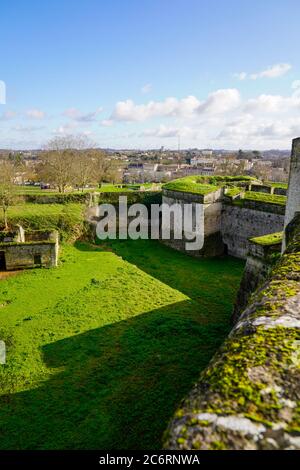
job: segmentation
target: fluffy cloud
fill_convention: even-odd
[[[243,72],[234,74],[235,78],[240,79],[238,80],[243,80],[247,79],[256,80],[260,78],[276,78],[281,76],[285,74],[290,70],[292,66],[290,64],[286,63],[279,63],[269,67],[266,69],[256,73],[250,73]]]
[[[150,118],[159,116],[161,117],[174,115],[177,110],[178,110],[179,102],[176,98],[168,98],[161,102],[157,102],[151,101],[146,104],[137,105],[133,101],[129,99],[124,101],[117,102],[117,103],[111,117],[112,120],[119,121],[144,121]]]
[[[214,114],[225,113],[237,107],[240,103],[240,95],[238,89],[221,89],[212,93],[208,96],[207,100],[200,104],[197,109],[197,113],[205,113]]]
[[[26,114],[28,118],[40,120],[44,118],[46,114],[45,113],[45,112],[38,109],[29,109],[31,110],[27,110],[25,114]]]
[[[264,148],[268,147],[289,148],[291,138],[300,135],[300,83],[296,82],[292,86],[292,92],[289,96],[262,94],[246,100],[242,98],[238,90],[234,88],[216,90],[202,100],[192,95],[182,99],[170,97],[160,101],[151,101],[141,104],[137,104],[132,100],[121,101],[117,103],[109,119],[102,121],[100,125],[105,126],[124,122],[135,127],[134,137],[130,137],[131,146],[140,146],[141,142],[151,142],[150,146],[161,145],[160,141],[164,138],[166,146],[177,147],[177,137],[181,137],[182,147],[197,146],[209,146],[223,148]],[[138,132],[135,126],[148,121],[156,123]]]
[[[253,99],[248,100],[245,106],[245,111],[260,112],[265,113],[292,112],[296,110],[300,111],[300,97],[296,91],[290,96],[286,97],[279,95],[269,95],[263,94]]]
[[[151,118],[158,117],[188,117],[193,115],[206,114],[216,114],[226,112],[236,107],[240,101],[240,96],[238,90],[234,89],[222,89],[211,93],[205,101],[199,101],[196,97],[191,95],[180,100],[176,98],[172,97],[167,98],[163,101],[151,101],[145,104],[136,104],[131,100],[121,101],[117,103],[111,116],[111,120],[118,121],[144,121]]]
[[[299,134],[300,128],[300,119],[293,119],[293,118],[284,120],[280,119],[275,121],[271,119],[266,119],[262,118],[258,119],[250,115],[245,115],[229,123],[225,123],[220,133],[216,136],[216,140],[231,146],[235,148],[241,145],[247,148],[256,147],[266,148],[270,147],[273,143],[280,146],[285,142],[284,148],[288,147],[292,138]]]

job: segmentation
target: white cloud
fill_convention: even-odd
[[[131,145],[141,146],[142,141],[147,148],[147,142],[151,142],[151,146],[161,145],[160,140],[165,139],[168,144],[175,148],[177,137],[181,137],[182,147],[207,146],[222,148],[289,148],[290,140],[300,134],[300,99],[299,88],[293,85],[293,91],[289,96],[262,94],[246,100],[242,98],[237,89],[220,89],[210,93],[203,101],[192,95],[182,99],[170,97],[160,101],[151,101],[141,104],[137,104],[132,100],[121,101],[116,104],[111,117],[107,120],[102,121],[102,125],[109,126],[118,122],[139,123],[153,120],[158,121],[153,127],[149,127],[137,132],[134,124],[129,129],[135,129],[135,136],[130,138]],[[125,139],[124,135],[118,134],[120,138]]]
[[[147,94],[151,92],[152,90],[152,84],[150,83],[145,84],[141,89],[141,91],[143,94]]]
[[[74,130],[78,128],[78,123],[72,121],[59,126],[58,128],[54,129],[52,133],[56,135],[57,134],[67,135],[74,131]]]
[[[238,106],[240,99],[239,91],[235,89],[221,89],[210,94],[206,100],[202,102],[192,95],[180,100],[176,98],[172,97],[167,98],[163,101],[159,102],[151,101],[145,104],[136,104],[131,100],[121,101],[116,104],[110,119],[116,121],[143,121],[155,117],[187,117],[199,114],[216,114],[226,112]]]
[[[129,99],[124,101],[117,102],[114,110],[111,117],[112,120],[121,121],[144,121],[150,118],[160,116],[166,116],[174,114],[178,107],[179,101],[175,98],[168,98],[162,102],[157,102],[151,101],[146,104],[137,105],[133,101]]]
[[[225,113],[237,107],[240,103],[240,95],[238,89],[220,89],[210,94],[205,102],[201,103],[197,109],[197,113],[207,113],[214,114]]]
[[[64,115],[69,118],[79,122],[91,122],[96,121],[97,116],[103,111],[103,108],[99,107],[96,111],[85,113],[80,112],[77,108],[70,108],[64,111]]]
[[[286,97],[279,95],[269,95],[263,94],[253,99],[248,100],[245,105],[245,110],[247,111],[267,113],[275,113],[292,112],[298,109],[300,112],[300,98],[297,91],[290,96]]]
[[[180,127],[169,127],[164,125],[160,125],[159,127],[144,130],[140,135],[142,137],[153,137],[164,138],[185,137],[196,137],[197,132],[196,130],[186,126]]]
[[[27,117],[32,118],[30,119],[35,119],[40,120],[44,118],[46,114],[45,113],[44,111],[37,109],[29,109],[31,110],[27,110],[26,113]]]
[[[233,148],[237,148],[241,145],[247,148],[256,147],[265,148],[269,148],[274,145],[278,145],[284,148],[288,148],[290,144],[291,139],[299,134],[300,130],[300,119],[288,119],[284,120],[280,119],[275,121],[272,119],[257,119],[250,115],[247,115],[246,117],[226,124],[216,138],[217,141],[222,143]]]
[[[288,63],[279,63],[269,67],[266,69],[259,72],[253,73],[249,73],[243,72],[234,74],[234,77],[240,80],[244,80],[247,79],[256,80],[260,78],[276,78],[284,75],[293,67]]]

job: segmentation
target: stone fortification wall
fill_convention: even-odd
[[[249,249],[249,239],[255,237],[281,231],[283,231],[285,206],[261,201],[246,200],[232,201],[224,195],[223,190],[222,189],[203,196],[195,194],[167,190],[163,190],[163,202],[170,205],[174,204],[195,203],[202,204],[204,209],[204,229],[205,239],[204,248],[198,252],[188,252],[197,256],[217,256],[227,253],[232,256],[246,259]],[[172,239],[164,242],[170,246],[181,251],[185,251],[185,241]]]
[[[266,245],[250,240],[249,243],[249,249],[246,263],[243,275],[233,311],[232,320],[235,323],[238,319],[240,315],[246,307],[252,294],[266,279],[271,269],[278,259],[281,251],[282,238],[278,237],[278,241],[268,245]]]
[[[222,240],[221,229],[222,203],[223,189],[205,195],[200,195],[176,191],[164,190],[163,193],[163,203],[171,206],[175,204],[183,205],[184,204],[201,204],[203,208],[203,218],[200,223],[203,224],[204,236],[204,247],[200,250],[189,250],[187,253],[194,256],[206,257],[210,257],[222,255],[224,252],[224,246]],[[181,240],[175,239],[171,231],[171,240],[161,240],[162,242],[175,249],[182,251],[186,251],[185,244],[187,240],[184,238]]]
[[[165,449],[300,449],[300,392],[299,388],[300,376],[300,218],[299,214],[287,228],[287,249],[267,280],[251,299],[250,303],[239,318],[227,340],[212,360],[189,395],[179,407],[166,433],[165,440]]]
[[[232,204],[224,204],[223,207],[221,223],[222,242],[226,245],[228,254],[239,258],[246,259],[250,246],[249,239],[255,237],[282,231],[284,223],[284,206],[278,206],[275,204],[267,204],[253,201],[246,201],[252,204],[250,208]]]

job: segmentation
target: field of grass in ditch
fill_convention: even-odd
[[[62,246],[59,268],[30,270],[0,281],[0,336],[7,344],[7,363],[0,366],[0,449],[131,449],[135,448],[148,449],[160,448],[162,435],[178,403],[190,388],[227,334],[231,310],[243,268],[243,262],[232,258],[197,260],[150,241],[115,241],[96,248],[84,242]]]

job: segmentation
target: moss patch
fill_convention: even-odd
[[[251,238],[250,241],[259,245],[261,245],[265,246],[278,244],[282,243],[283,237],[283,232],[277,232],[275,233],[274,233],[266,235],[259,237]]]

